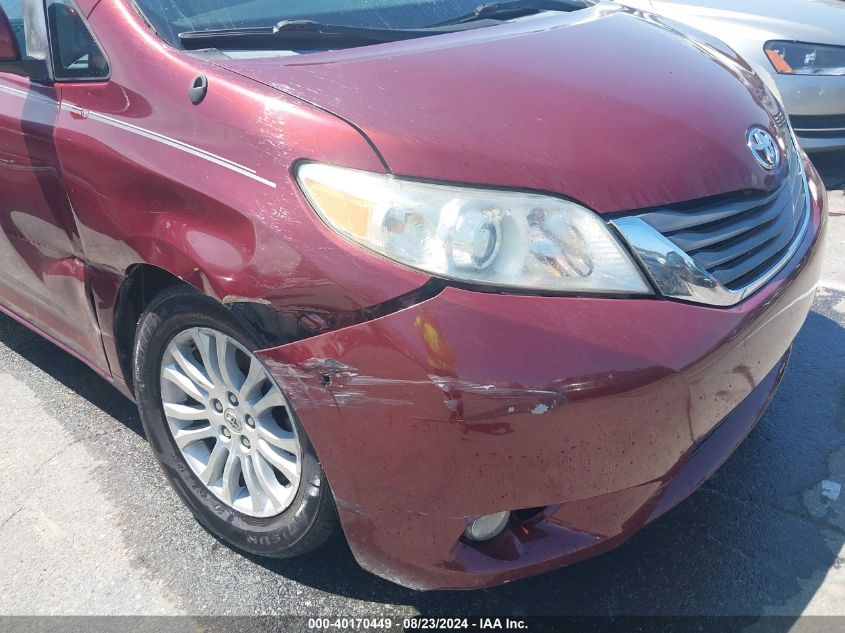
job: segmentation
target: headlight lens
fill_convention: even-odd
[[[783,74],[808,75],[845,75],[845,47],[839,46],[780,41],[770,41],[765,44],[764,49],[768,58],[778,73]]]
[[[636,264],[599,216],[572,202],[541,195],[426,183],[316,163],[300,164],[295,176],[316,212],[331,228],[348,239],[397,262],[440,277],[500,287],[549,291],[572,291],[606,293],[651,294]]]

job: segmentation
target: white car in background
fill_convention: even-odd
[[[617,0],[621,4],[657,14],[708,33],[727,43],[758,70],[762,68],[772,74],[802,147],[809,152],[845,149],[845,0]]]

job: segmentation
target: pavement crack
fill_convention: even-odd
[[[23,506],[19,506],[15,511],[4,520],[0,524],[0,531],[2,531],[7,524],[23,509]]]
[[[816,528],[829,530],[836,533],[839,537],[845,537],[845,530],[834,524],[818,520],[811,515],[793,511],[783,507],[772,504],[761,504],[754,500],[744,500],[734,495],[713,488],[703,487],[700,492],[705,492],[726,500],[731,501],[744,506],[750,505],[761,510],[770,510],[795,519]]]
[[[41,462],[35,472],[42,470],[41,469],[63,453],[67,449],[83,440],[85,438],[80,438],[70,442],[51,455],[45,460]]]
[[[63,453],[69,448],[79,443],[87,440],[101,437],[119,432],[119,428],[115,429],[112,429],[99,433],[90,434],[76,439],[66,444],[61,448],[50,456],[40,464],[36,470],[36,472],[41,470],[45,466],[61,455]]]

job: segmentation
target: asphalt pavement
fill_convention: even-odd
[[[413,593],[360,570],[341,538],[308,557],[286,561],[261,560],[236,554],[199,527],[165,482],[147,446],[134,406],[79,362],[7,317],[0,319],[0,614],[134,614],[251,615],[272,614],[375,616],[496,614],[670,615],[845,614],[845,287],[845,153],[818,160],[831,190],[831,220],[824,280],[812,311],[796,341],[790,367],[781,388],[762,421],[720,471],[689,499],[611,553],[552,573],[494,589],[471,592]]]

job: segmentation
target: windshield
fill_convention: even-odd
[[[162,38],[177,48],[181,47],[178,36],[181,32],[251,27],[269,27],[283,20],[304,19],[333,24],[384,29],[412,29],[430,26],[473,11],[480,4],[478,0],[217,0],[135,0],[145,17]]]

